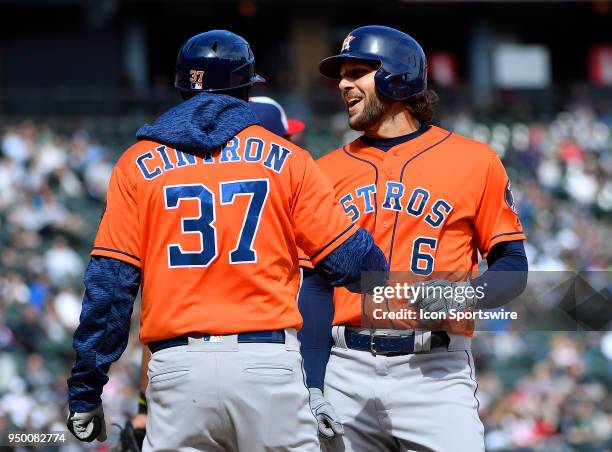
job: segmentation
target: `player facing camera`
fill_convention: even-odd
[[[427,88],[427,63],[423,49],[412,37],[392,28],[377,26],[365,26],[354,31],[344,40],[340,54],[324,59],[319,66],[320,72],[327,77],[339,80],[339,89],[347,108],[349,125],[354,130],[365,131],[368,136],[384,136],[389,134],[389,119],[402,115],[407,120],[415,120],[419,123],[430,123],[434,114],[434,108],[438,101],[438,95],[432,90]],[[393,129],[398,127],[395,121]]]
[[[375,25],[354,29],[344,40],[339,54],[324,59],[318,67],[324,76],[337,80],[340,94],[345,103],[350,127],[365,134],[317,160],[348,217],[371,232],[389,260],[389,285],[377,288],[372,297],[360,297],[344,289],[332,289],[320,277],[306,270],[299,301],[305,321],[300,336],[312,407],[319,420],[319,429],[326,452],[376,450],[392,452],[400,450],[424,450],[473,452],[484,450],[483,426],[478,416],[471,348],[474,320],[465,318],[462,322],[431,322],[474,309],[489,309],[509,301],[525,287],[527,262],[522,241],[525,237],[519,218],[508,199],[509,179],[499,158],[490,147],[431,124],[438,95],[427,88],[427,64],[424,51],[414,38],[399,30]],[[401,272],[422,283],[408,287],[410,294],[396,301],[396,281]],[[478,253],[486,258],[490,268],[480,277],[472,279],[478,265]],[[516,270],[508,288],[495,273],[508,268]],[[427,374],[440,374],[439,368],[452,375],[456,384],[450,385],[442,378],[428,378]],[[385,402],[378,388],[385,388],[383,394],[395,394]],[[481,298],[480,286],[489,289]],[[454,275],[452,282],[443,275]]]

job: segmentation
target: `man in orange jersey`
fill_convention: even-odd
[[[348,221],[329,186],[307,152],[259,126],[246,101],[251,84],[264,80],[255,74],[253,54],[246,40],[228,31],[214,30],[190,38],[178,54],[175,85],[186,100],[137,132],[138,142],[122,155],[113,169],[107,200],[85,276],[86,290],[80,322],[73,339],[77,357],[68,381],[70,414],[67,427],[81,441],[106,440],[104,417],[100,398],[110,364],[118,359],[126,347],[132,306],[138,290],[142,285],[141,341],[152,351],[148,372],[147,398],[149,410],[143,450],[231,450],[256,451],[319,450],[315,420],[308,406],[308,392],[304,385],[296,331],[303,323],[295,302],[300,281],[297,245],[307,253],[321,275],[336,286],[360,287],[360,270],[385,270],[386,260],[367,232]]]
[[[305,130],[305,124],[300,120],[293,118],[287,118],[286,114],[282,106],[272,98],[263,96],[249,97],[249,108],[254,112],[262,127],[275,134],[283,137],[290,141],[295,142],[294,138],[300,135]],[[146,389],[148,385],[148,381],[147,374],[148,364],[151,354],[147,347],[143,347],[141,362],[141,368],[139,382],[139,394],[137,404],[137,413],[130,421],[139,440],[144,438],[147,416],[148,407],[146,399]]]
[[[431,322],[455,312],[499,306],[520,293],[525,286],[527,265],[522,241],[525,237],[514,207],[508,177],[496,153],[486,145],[430,125],[437,95],[426,86],[427,65],[423,50],[415,40],[401,31],[381,26],[365,26],[352,31],[344,40],[340,54],[321,61],[321,74],[339,81],[339,89],[347,108],[349,126],[365,135],[322,158],[317,162],[332,183],[338,199],[353,222],[370,231],[387,256],[390,268],[390,281],[422,282],[409,287],[423,289],[404,301],[418,317],[403,319],[389,315],[377,319],[377,314],[396,314],[386,292],[375,289],[373,297],[365,297],[361,305],[359,295],[329,285],[308,267],[308,258],[302,257],[305,275],[299,300],[304,322],[300,337],[311,400],[327,450],[369,452],[419,450],[450,452],[484,450],[484,429],[478,415],[473,360],[470,350],[473,322]],[[489,270],[475,280],[479,253],[488,260]],[[504,270],[504,278],[494,277],[498,270]],[[487,287],[482,297],[475,289]]]

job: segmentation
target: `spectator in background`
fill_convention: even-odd
[[[53,302],[53,307],[58,318],[64,328],[69,331],[75,330],[79,323],[79,318],[81,310],[82,299],[70,288],[65,288],[56,295]]]
[[[2,147],[4,155],[14,162],[19,165],[24,165],[31,158],[34,153],[35,141],[37,133],[33,125],[29,122],[25,122],[19,127],[9,128],[4,135],[2,141]]]
[[[79,278],[83,272],[84,268],[83,260],[74,250],[69,247],[66,238],[59,236],[54,239],[52,247],[45,253],[45,267],[46,273],[54,285],[59,286],[71,280]]]
[[[99,158],[96,163],[87,165],[85,170],[84,177],[88,193],[93,198],[100,201],[104,201],[110,178],[112,171],[112,164],[104,158]]]
[[[0,412],[4,412],[8,414],[15,425],[18,429],[24,429],[28,427],[30,414],[34,411],[35,404],[31,396],[28,395],[27,391],[27,387],[24,381],[20,378],[14,378],[10,386],[8,393],[3,396],[0,400]]]
[[[250,108],[254,112],[264,128],[295,143],[300,141],[302,132],[305,130],[305,122],[294,118],[287,118],[285,111],[280,104],[270,97],[260,96],[249,98]]]
[[[10,159],[0,155],[0,209],[4,210],[13,204],[18,198],[18,194],[21,187],[21,182],[24,178],[24,173],[23,168]]]

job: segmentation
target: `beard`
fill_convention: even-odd
[[[348,122],[351,129],[358,131],[365,131],[369,129],[379,122],[384,115],[389,111],[392,102],[388,101],[377,94],[373,96],[369,96],[364,99],[364,103],[363,110],[358,114],[353,116],[349,116]]]

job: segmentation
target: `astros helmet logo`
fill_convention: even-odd
[[[352,35],[349,34],[345,39],[343,42],[341,50],[341,52],[348,51],[350,50],[350,44],[356,37]]]

